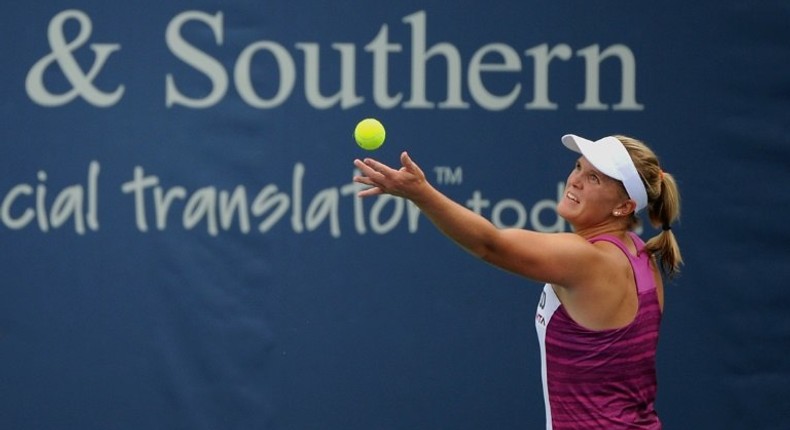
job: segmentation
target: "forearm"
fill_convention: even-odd
[[[460,246],[476,256],[485,259],[494,247],[496,237],[499,231],[490,221],[466,207],[454,201],[434,188],[429,184],[425,183],[420,193],[410,198],[421,211],[441,232],[454,241]]]
[[[357,194],[361,197],[373,196],[385,193],[405,198],[414,202],[427,217],[437,226],[440,231],[473,254],[487,260],[491,253],[496,251],[496,242],[500,232],[495,226],[483,217],[455,202],[434,188],[427,180],[424,173],[411,159],[405,151],[401,155],[402,169],[395,170],[373,159],[355,160],[355,165],[362,174],[355,176],[354,181],[371,186]]]

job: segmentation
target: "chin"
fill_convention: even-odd
[[[573,213],[574,211],[570,208],[569,208],[567,203],[565,202],[560,202],[557,206],[556,210],[557,210],[558,215],[565,219],[567,221],[569,221],[569,217],[571,218],[573,217]]]
[[[571,208],[562,203],[557,206],[557,214],[567,222],[575,232],[576,229],[574,225],[575,224],[575,220],[579,214],[580,210],[578,206],[574,208]]]

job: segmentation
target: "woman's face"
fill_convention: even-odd
[[[602,224],[609,220],[613,213],[623,202],[627,201],[628,197],[622,184],[618,181],[605,175],[599,171],[582,156],[577,161],[574,168],[567,178],[564,196],[558,204],[557,208],[559,215],[566,219],[577,229]]]

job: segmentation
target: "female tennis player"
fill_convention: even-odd
[[[401,168],[395,169],[371,158],[353,160],[360,172],[353,181],[370,186],[358,194],[361,198],[385,193],[410,199],[447,236],[475,256],[500,268],[545,284],[539,302],[535,321],[540,346],[547,429],[559,430],[620,429],[661,429],[661,424],[655,408],[656,392],[656,353],[660,321],[663,310],[663,275],[672,277],[677,272],[683,260],[671,228],[680,213],[679,192],[673,176],[663,171],[654,152],[641,141],[623,136],[610,136],[594,141],[573,135],[562,136],[562,143],[569,149],[580,154],[567,179],[564,196],[558,203],[557,211],[573,228],[572,232],[544,233],[521,229],[499,229],[483,217],[443,195],[427,181],[425,174],[405,151],[400,155]],[[639,222],[638,213],[645,209],[650,223],[662,230],[645,243],[633,231]]]

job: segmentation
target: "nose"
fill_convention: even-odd
[[[569,175],[567,180],[567,184],[572,187],[578,189],[580,189],[582,185],[581,176],[575,168]]]

